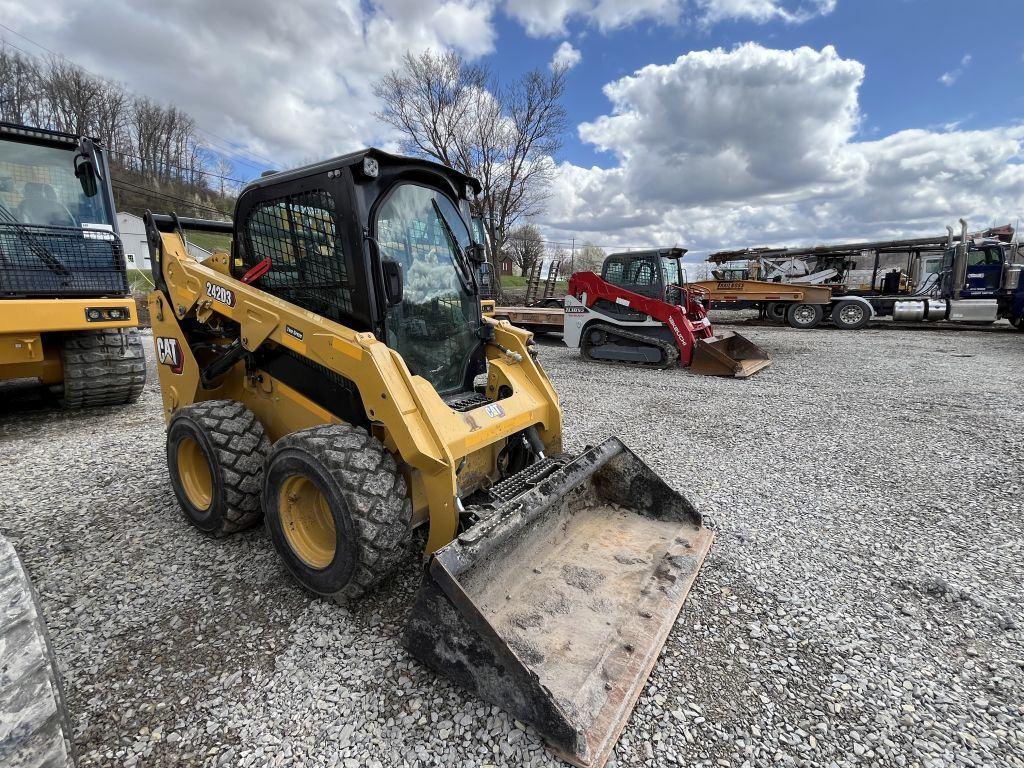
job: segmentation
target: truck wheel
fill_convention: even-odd
[[[861,302],[846,300],[838,301],[833,307],[831,315],[832,323],[838,328],[844,330],[858,330],[864,328],[869,322],[871,318],[869,310]]]
[[[276,548],[292,575],[307,589],[342,602],[359,598],[390,575],[401,558],[409,539],[412,511],[405,480],[390,452],[365,430],[346,424],[320,426],[290,434],[276,443],[266,466],[263,490],[263,503],[266,525]]]
[[[258,522],[262,513],[259,498],[265,461],[271,450],[263,426],[252,411],[237,401],[213,400],[196,403],[179,409],[172,418],[167,428],[167,458],[172,487],[180,505],[190,523],[200,530],[218,537],[248,528]]]
[[[766,312],[767,317],[770,321],[781,323],[786,321],[788,306],[787,304],[778,302],[771,302],[767,305]]]
[[[33,588],[18,556],[9,541],[0,538],[0,630],[0,761],[3,765],[24,768],[73,768],[74,764],[70,718],[65,704],[60,674],[51,649],[43,617]]]
[[[801,329],[813,329],[819,325],[823,317],[824,311],[821,305],[815,304],[793,304],[787,308],[786,317],[787,322],[791,327]]]
[[[51,388],[63,408],[70,409],[98,406],[124,405],[137,401],[143,390],[146,379],[146,362],[142,344],[137,329],[125,329],[78,333],[65,337],[61,353],[63,368],[63,382]]]

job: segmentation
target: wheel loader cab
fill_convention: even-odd
[[[0,380],[32,379],[47,387],[64,408],[130,404],[140,396],[145,380],[144,352],[137,331],[137,309],[130,289],[125,258],[117,227],[109,172],[102,148],[91,139],[56,131],[0,122]]]

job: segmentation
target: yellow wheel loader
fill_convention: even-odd
[[[600,766],[608,758],[713,540],[696,509],[614,438],[575,457],[562,453],[562,418],[556,394],[540,364],[529,333],[482,316],[476,274],[484,253],[471,239],[469,201],[479,190],[478,182],[447,167],[371,149],[254,181],[240,193],[232,224],[146,215],[156,288],[149,299],[167,430],[167,453],[172,487],[190,523],[218,537],[263,521],[290,574],[313,593],[343,600],[360,597],[386,579],[403,556],[415,526],[427,525],[425,575],[408,624],[406,646],[421,661],[537,729],[559,755],[580,766]],[[229,232],[233,248],[198,262],[186,253],[187,229]]]
[[[65,408],[131,403],[139,398],[145,383],[145,358],[137,330],[137,310],[129,288],[124,255],[117,231],[109,170],[101,147],[93,140],[50,130],[0,123],[0,381],[31,378],[48,386]]]

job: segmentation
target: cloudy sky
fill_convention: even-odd
[[[979,225],[1024,219],[1024,36],[1000,32],[1024,28],[1022,0],[578,0],[140,0],[0,0],[0,38],[35,54],[55,51],[137,92],[180,105],[196,118],[211,149],[231,156],[237,176],[250,178],[271,165],[285,167],[372,144],[387,145],[395,139],[376,119],[372,83],[408,50],[449,48],[490,64],[503,79],[556,62],[570,66],[566,104],[570,120],[552,200],[538,223],[553,241],[588,241],[610,246],[682,245],[697,251],[747,245],[813,243],[831,240],[935,233],[960,215]]]

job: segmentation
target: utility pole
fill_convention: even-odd
[[[570,274],[574,273],[575,246],[575,236],[573,235],[571,239],[571,246],[570,269]]]

